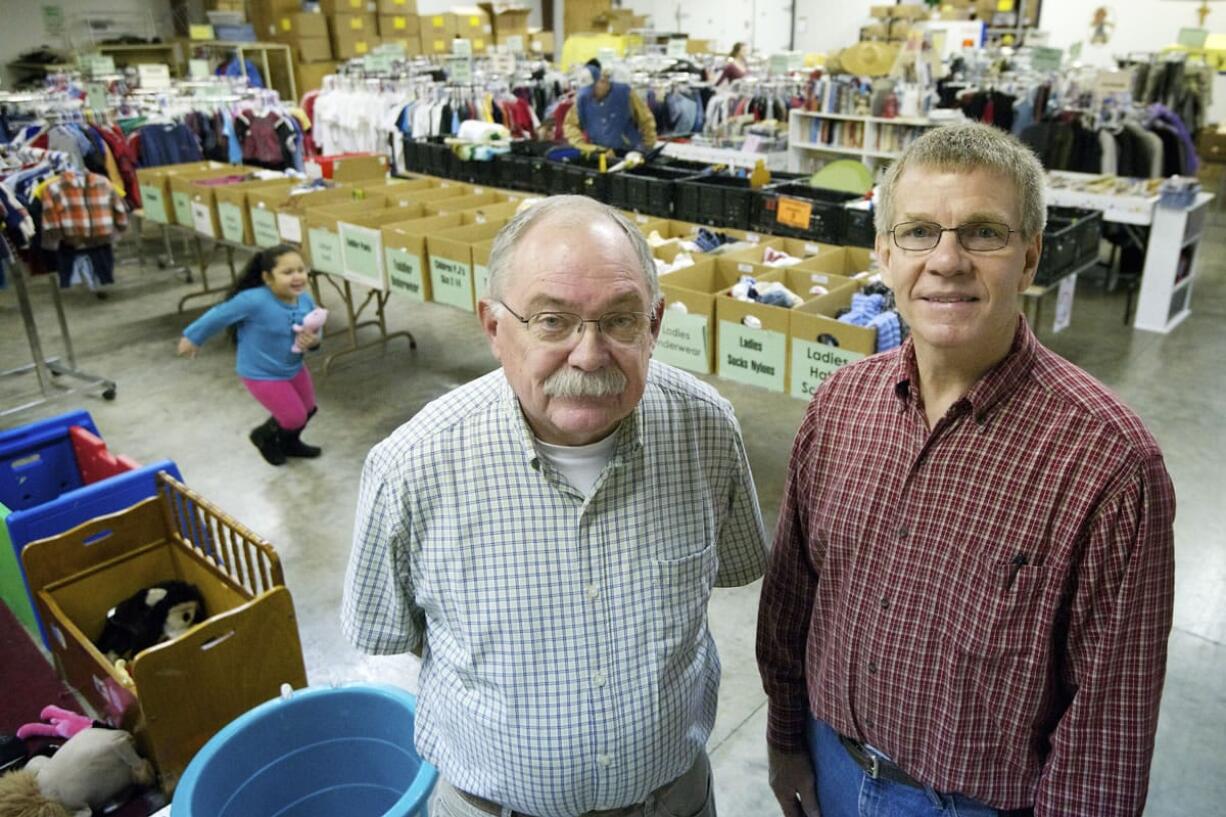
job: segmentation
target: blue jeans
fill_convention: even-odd
[[[930,787],[922,789],[882,779],[875,780],[862,770],[840,742],[838,735],[828,724],[809,717],[807,739],[817,781],[817,795],[822,817],[998,817],[998,810],[961,795],[938,793]]]

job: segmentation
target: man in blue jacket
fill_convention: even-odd
[[[575,147],[597,146],[621,150],[639,150],[652,148],[656,141],[655,119],[649,108],[628,84],[613,81],[607,71],[602,72],[600,63],[593,59],[585,66],[592,75],[593,83],[579,90],[575,104],[567,114],[564,124],[564,133],[568,142]]]

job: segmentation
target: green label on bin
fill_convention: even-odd
[[[706,374],[711,374],[708,333],[709,321],[708,316],[682,313],[674,309],[665,308],[660,333],[654,352],[654,357],[666,363],[694,372]]]
[[[172,195],[172,202],[176,218],[177,224],[188,226],[193,225],[193,219],[191,207],[191,199],[189,193],[179,192],[174,192]]]
[[[218,202],[218,214],[221,225],[222,236],[228,241],[236,243],[244,243],[245,234],[242,208],[230,202]]]
[[[256,245],[260,247],[269,247],[279,244],[280,240],[275,213],[265,208],[251,208],[251,215],[254,240]]]
[[[488,297],[489,293],[489,287],[490,271],[488,266],[484,265],[474,265],[475,291],[475,298],[478,300]]]
[[[760,329],[752,329],[736,323],[719,321],[718,340],[718,376],[782,393],[785,389],[786,338],[784,333]]]
[[[340,243],[338,234],[320,228],[310,228],[308,237],[311,259],[311,266],[315,271],[332,274],[342,274],[343,270]]]
[[[145,219],[164,224],[168,223],[163,192],[161,185],[141,184],[140,189],[143,210]]]
[[[806,400],[810,399],[822,382],[842,366],[864,357],[862,354],[821,343],[792,338],[791,393],[793,397]]]
[[[434,256],[430,257],[430,267],[433,301],[449,305],[471,312],[474,310],[473,305],[472,272],[470,265],[450,259]]]
[[[392,291],[404,294],[415,301],[425,302],[425,291],[420,257],[400,248],[385,248],[385,257],[389,286]]]
[[[349,279],[367,286],[381,290],[385,288],[383,277],[381,247],[381,234],[379,230],[341,222],[339,228],[344,274]]]

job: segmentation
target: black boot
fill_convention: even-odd
[[[321,448],[303,443],[300,438],[305,427],[290,431],[282,431],[281,436],[284,454],[289,457],[310,458],[315,458],[320,456],[322,452]]]
[[[265,423],[252,430],[249,437],[265,460],[270,464],[276,466],[283,465],[286,461],[286,453],[284,449],[285,432],[280,428],[275,419],[270,417]]]

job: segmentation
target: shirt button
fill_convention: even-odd
[[[907,538],[909,535],[909,528],[905,525],[903,525],[898,528],[898,534],[899,538]]]
[[[868,672],[871,674],[875,674],[877,671],[877,664],[873,661],[868,662]]]
[[[593,682],[597,688],[603,687],[605,684],[607,679],[605,673],[602,671],[597,671],[593,677]]]
[[[874,721],[870,719],[866,719],[865,724],[866,729],[871,730],[875,728]]]
[[[606,768],[610,766],[612,761],[609,755],[601,753],[597,757],[597,761],[601,766]]]
[[[591,600],[597,599],[600,593],[598,586],[594,583],[588,583],[585,589],[587,597]]]
[[[889,609],[890,603],[887,597],[882,597],[880,600],[880,607],[884,610]]]

